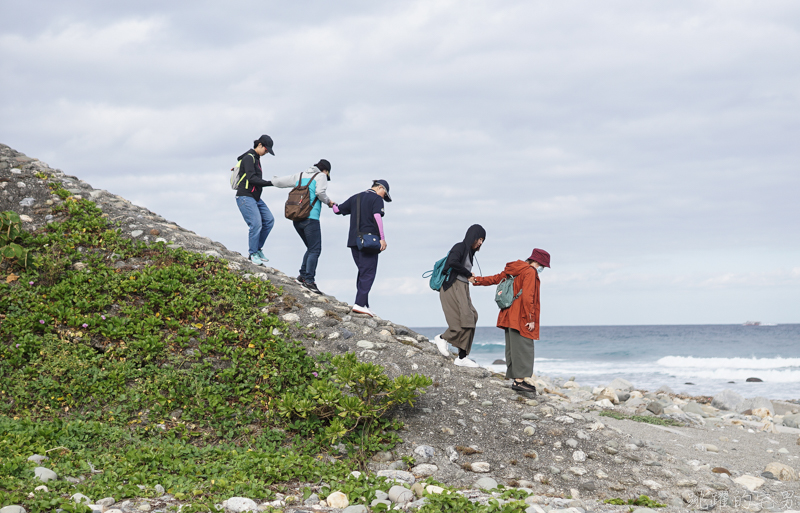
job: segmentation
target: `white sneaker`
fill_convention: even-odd
[[[374,314],[369,308],[354,304],[352,308],[352,312],[357,313],[364,314],[368,315],[372,317],[374,316]]]
[[[470,367],[474,368],[481,367],[476,362],[468,358],[456,358],[454,362],[454,365],[464,367]]]
[[[440,353],[444,356],[451,356],[448,350],[448,342],[441,337],[441,335],[437,335],[433,341],[437,347]]]

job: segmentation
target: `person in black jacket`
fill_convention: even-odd
[[[469,290],[469,280],[474,274],[472,270],[474,253],[479,250],[485,239],[486,233],[482,226],[476,224],[469,227],[463,241],[455,244],[449,252],[443,272],[451,272],[440,288],[440,300],[449,329],[444,333],[435,337],[434,342],[442,356],[450,356],[447,346],[448,342],[459,349],[459,353],[453,364],[458,366],[471,367],[478,367],[477,363],[466,357],[470,352],[474,337],[478,314],[471,301]]]
[[[262,188],[266,186],[272,186],[272,182],[263,179],[260,158],[267,153],[274,155],[272,138],[267,135],[263,135],[258,139],[254,141],[254,149],[247,151],[237,159],[241,161],[236,196],[236,203],[249,229],[248,244],[249,258],[252,263],[258,265],[264,265],[268,260],[262,252],[263,245],[274,225],[274,217],[268,207],[261,199]]]

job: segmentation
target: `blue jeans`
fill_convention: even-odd
[[[310,282],[314,282],[319,257],[321,253],[321,237],[320,220],[307,218],[303,220],[293,222],[294,227],[304,243],[307,249],[304,255],[299,273],[303,281]]]
[[[256,201],[254,198],[247,196],[237,196],[236,201],[237,205],[243,217],[249,228],[248,244],[249,248],[249,256],[261,250],[268,236],[274,225],[274,218],[271,212],[265,203],[261,200]]]

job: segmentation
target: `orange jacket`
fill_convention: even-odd
[[[499,284],[507,276],[515,276],[513,290],[515,296],[522,289],[522,294],[514,301],[510,307],[500,311],[498,316],[497,327],[502,328],[511,328],[519,331],[524,338],[539,340],[540,294],[540,281],[537,271],[526,262],[521,259],[507,264],[503,272],[492,276],[476,277],[475,285],[487,286]],[[533,321],[535,325],[534,330],[529,330],[525,325]]]

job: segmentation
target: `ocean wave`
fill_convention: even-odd
[[[740,369],[745,370],[759,370],[800,368],[800,358],[784,358],[780,357],[770,358],[721,358],[717,357],[707,358],[688,356],[667,356],[659,359],[656,363],[660,366],[666,368],[664,372],[672,372],[672,369],[689,368],[695,369],[732,370]]]

